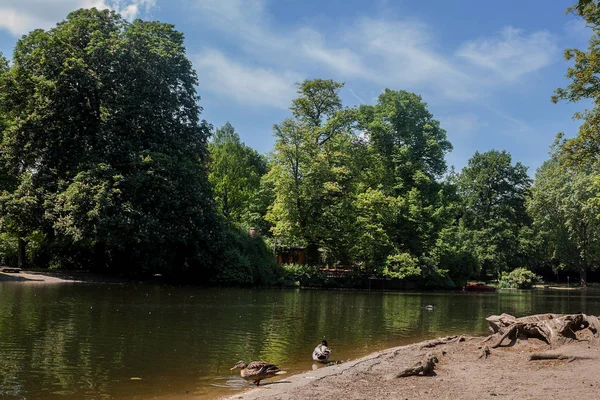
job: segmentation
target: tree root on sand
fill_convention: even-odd
[[[495,337],[500,337],[490,348],[495,348],[505,346],[504,342],[507,338],[510,339],[509,346],[514,344],[519,340],[534,338],[542,340],[553,348],[556,348],[568,343],[578,340],[577,332],[588,330],[591,334],[590,342],[594,341],[599,342],[600,320],[595,316],[580,314],[563,315],[557,314],[541,314],[519,318],[513,316],[508,314],[503,314],[499,316],[494,315],[486,318],[493,335],[484,341],[490,340]]]
[[[436,374],[434,370],[435,364],[439,362],[437,357],[433,353],[428,353],[424,358],[416,363],[411,367],[405,369],[399,373],[395,376],[396,378],[412,376],[416,375],[429,376],[435,376]]]

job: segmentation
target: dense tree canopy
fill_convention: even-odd
[[[364,105],[360,107],[361,125],[368,135],[373,148],[381,158],[385,171],[383,179],[385,189],[394,195],[408,193],[413,187],[421,188],[442,175],[446,170],[445,155],[453,149],[446,136],[446,132],[440,127],[440,122],[434,119],[432,114],[428,111],[427,106],[418,95],[404,91],[395,91],[387,89],[379,97],[376,106],[368,106]]]
[[[180,269],[189,267],[193,263],[210,263],[210,251],[218,225],[204,166],[209,127],[199,119],[200,111],[196,91],[197,77],[185,53],[182,34],[168,24],[137,20],[130,24],[112,11],[77,10],[49,31],[35,30],[17,42],[11,66],[0,78],[0,113],[3,117],[2,162],[20,180],[16,187],[4,186],[4,210],[10,210],[11,196],[22,197],[19,192],[25,188],[43,219],[34,226],[49,235],[55,235],[91,254],[97,267],[118,265],[122,268],[161,270],[167,265]],[[24,236],[34,228],[20,223],[23,228],[17,235]],[[11,220],[15,214],[5,211],[1,218]]]
[[[547,161],[538,169],[528,208],[538,229],[543,233],[547,241],[546,247],[547,251],[546,258],[556,258],[562,266],[579,273],[582,285],[587,285],[587,272],[596,269],[600,264],[600,221],[597,217],[600,213],[600,206],[595,200],[599,194],[600,190],[595,183],[597,172],[591,168],[583,169],[575,169],[564,167],[559,158],[557,154],[551,159]]]
[[[505,151],[476,152],[461,173],[448,172],[445,157],[452,149],[442,122],[437,120],[419,94],[386,88],[373,105],[345,106],[340,95],[345,83],[325,78],[298,82],[297,97],[291,101],[289,116],[273,126],[274,150],[264,157],[244,144],[231,124],[215,129],[200,117],[198,79],[183,45],[183,35],[171,25],[153,21],[127,21],[112,11],[77,10],[50,30],[35,30],[18,41],[10,62],[0,54],[0,253],[12,263],[28,261],[37,266],[105,269],[120,272],[196,275],[201,282],[250,285],[286,284],[305,276],[307,282],[328,282],[319,266],[342,266],[360,277],[370,276],[434,287],[459,285],[475,277],[497,277],[521,267],[533,268],[550,263],[579,272],[585,285],[587,273],[598,266],[600,199],[598,116],[600,112],[600,55],[599,6],[596,0],[581,0],[569,10],[583,18],[593,31],[587,51],[568,49],[564,57],[575,62],[567,73],[571,84],[556,91],[553,101],[592,99],[595,108],[575,115],[583,121],[578,137],[558,141],[550,159],[537,172],[534,186],[525,167]],[[309,267],[275,267],[273,255],[290,247],[304,247]],[[259,237],[247,234],[250,226],[259,227]]]
[[[234,223],[247,225],[252,223],[252,218],[248,213],[251,208],[251,202],[255,200],[259,190],[261,177],[266,173],[266,162],[258,153],[241,142],[238,134],[230,123],[226,123],[223,127],[217,129],[209,144],[209,150],[211,157],[209,165],[209,180],[212,184],[215,198],[223,215],[230,221]]]
[[[572,65],[568,68],[566,76],[571,82],[564,88],[557,89],[552,99],[555,103],[561,100],[566,100],[570,102],[578,102],[589,98],[593,103],[593,107],[582,112],[576,113],[574,117],[582,121],[577,137],[562,143],[563,162],[567,162],[574,166],[598,161],[600,150],[600,82],[599,78],[600,74],[600,6],[596,0],[579,0],[576,5],[572,6],[568,10],[584,20],[586,24],[591,30],[592,34],[588,42],[587,50],[583,50],[572,48],[565,50],[564,55],[565,60],[571,61]]]
[[[519,233],[524,226],[528,225],[529,219],[525,207],[526,196],[531,182],[527,172],[527,168],[518,162],[513,166],[510,154],[504,151],[491,150],[485,153],[476,152],[458,178],[458,192],[463,202],[464,212],[463,216],[464,226],[469,232],[474,251],[482,266],[491,268],[497,274],[504,270],[513,269],[518,266]]]

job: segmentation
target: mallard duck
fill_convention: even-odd
[[[285,374],[286,372],[279,369],[277,365],[263,361],[253,361],[248,364],[244,361],[238,361],[234,367],[230,370],[241,369],[240,374],[242,378],[248,381],[253,381],[258,387],[261,380],[270,378],[277,375]]]
[[[326,363],[332,351],[328,346],[328,344],[326,340],[322,340],[320,344],[316,346],[312,354],[312,357],[314,361],[316,361]]]

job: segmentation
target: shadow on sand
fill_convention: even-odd
[[[260,386],[257,387],[262,387],[272,385],[287,383],[291,383],[293,382],[289,381],[281,380],[283,381],[265,382],[261,382]],[[253,384],[251,385],[256,388],[257,386]]]

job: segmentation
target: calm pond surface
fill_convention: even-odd
[[[232,394],[246,387],[243,381],[229,370],[239,359],[249,360],[262,359],[277,363],[290,374],[310,370],[313,366],[311,351],[324,336],[334,350],[332,360],[346,360],[356,358],[377,350],[449,334],[466,333],[486,334],[485,316],[506,312],[519,316],[543,312],[600,314],[600,292],[587,293],[554,291],[503,291],[496,293],[469,294],[458,292],[400,293],[300,290],[262,290],[173,287],[150,285],[32,284],[3,281],[0,285],[0,399],[207,399]],[[436,305],[432,312],[422,308],[428,304]]]

